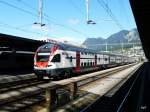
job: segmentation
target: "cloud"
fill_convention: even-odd
[[[80,24],[78,23],[80,22],[79,19],[72,19],[68,20],[69,24],[74,25]]]

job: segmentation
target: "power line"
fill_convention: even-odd
[[[84,14],[80,8],[72,1],[74,0],[66,0],[78,11],[81,15],[85,15]],[[102,30],[104,30],[100,27],[97,27]]]
[[[121,0],[119,0],[118,3],[122,4],[120,5],[123,10],[124,8],[123,15],[127,15],[125,17],[128,25],[131,25],[131,21],[129,19],[129,15],[127,13],[126,6],[125,8],[124,0],[119,1]]]
[[[7,27],[3,25],[1,23],[0,26],[1,28],[3,28],[3,29],[13,29],[13,30],[18,30],[10,27]],[[34,35],[32,35],[31,33],[28,33],[26,32],[27,34],[30,34],[30,36],[34,37]],[[21,32],[24,32],[24,31],[21,31]],[[20,31],[20,30],[19,30]]]
[[[34,24],[32,23],[28,24],[23,24],[16,27],[21,28],[31,26]]]
[[[36,10],[39,10],[29,4],[25,2],[22,0],[20,1],[18,2],[20,2],[25,6],[31,9],[32,10],[38,11]],[[49,16],[45,13],[43,11],[43,14],[44,16],[52,19],[52,20],[56,19],[56,18]],[[17,0],[17,1],[18,1],[19,0]]]
[[[71,0],[66,0],[78,11],[81,15],[85,15],[84,14],[80,8]]]
[[[6,25],[0,23],[0,27],[10,29],[17,30],[23,32],[24,32],[31,35],[31,36],[35,36],[33,35],[32,34],[21,29],[22,30],[12,27],[13,26],[10,27],[9,25],[9,27]]]
[[[107,42],[107,45],[111,45],[109,46],[115,45],[113,46],[117,45],[115,46],[119,45],[123,45],[121,44],[126,45],[131,45],[136,44],[141,45],[141,43],[139,42],[135,42],[137,43],[130,42],[132,43],[116,43],[108,44]],[[106,42],[105,44],[92,44],[87,46],[102,46],[106,45]]]
[[[30,34],[31,36],[35,36],[36,35],[31,35],[31,33],[34,34],[39,35],[44,37],[48,36],[47,35],[36,32],[35,32],[28,30],[16,27],[10,25],[5,23],[0,22],[0,27],[10,29],[16,30]],[[56,36],[50,35],[50,37],[57,38]]]
[[[110,17],[122,31],[123,27],[116,18],[107,4],[102,0],[97,0],[98,4],[105,10]]]
[[[44,19],[48,21],[49,22],[53,23],[53,24],[64,28],[70,30],[79,34],[83,36],[90,37],[88,35],[71,27],[58,23],[57,23],[53,20],[48,19],[51,18],[47,15],[44,15]],[[0,3],[4,4],[11,7],[21,11],[25,13],[27,13],[33,16],[38,17],[38,15],[24,9],[18,7],[9,3],[4,1],[0,1]],[[26,3],[25,5],[27,5]],[[30,7],[29,5],[28,7]],[[21,0],[21,2],[22,2],[22,1]],[[32,6],[32,8],[33,8],[33,7]]]
[[[9,3],[4,1],[0,1],[0,3],[4,4],[10,7],[14,8],[23,12],[29,14],[33,16],[37,16],[37,15],[31,12],[18,7]]]
[[[28,30],[20,28],[13,26],[10,25],[2,22],[0,22],[0,26],[6,28],[13,29],[24,32],[29,34],[33,33],[32,34],[40,35],[41,37],[41,35],[46,36],[40,33],[36,32],[35,32]]]
[[[59,23],[55,22],[54,18],[55,19],[56,18],[49,17],[46,13],[42,13],[44,14],[44,19],[47,20],[47,21],[52,23],[56,25],[64,28],[69,30],[73,30],[72,31],[87,37],[90,37],[88,35],[84,33],[73,28]],[[32,7],[26,3],[22,1],[21,2],[25,3],[23,4],[33,9],[34,10],[36,9]],[[73,2],[72,1],[72,3],[73,3]]]

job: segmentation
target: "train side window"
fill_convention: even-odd
[[[84,62],[84,66],[86,66],[86,62]]]
[[[93,65],[94,67],[94,63],[93,61]]]
[[[89,66],[89,62],[87,62],[87,66]]]
[[[70,56],[70,62],[72,62],[72,56]]]
[[[109,59],[105,58],[105,62],[106,61]]]
[[[92,66],[92,62],[90,62],[90,66]]]
[[[100,62],[100,57],[98,58],[99,60]]]
[[[60,54],[56,54],[53,58],[51,62],[60,62],[60,57],[61,59]]]
[[[84,65],[82,61],[81,63],[81,67],[85,66]]]

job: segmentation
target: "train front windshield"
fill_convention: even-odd
[[[48,62],[49,60],[50,55],[51,51],[51,48],[55,45],[53,44],[50,43],[46,44],[40,47],[39,51],[37,52],[36,61],[39,62]],[[44,53],[44,55],[40,55],[40,53]],[[45,54],[50,53],[47,55]]]
[[[41,53],[50,53],[51,52],[51,48],[55,45],[51,43],[47,43],[49,44],[46,44],[41,47],[40,48],[38,52]]]
[[[39,56],[38,54],[37,58],[37,62],[48,62],[49,60],[49,55],[43,55]]]
[[[47,61],[56,62],[60,62],[61,61],[61,57],[60,54],[53,55],[55,56],[51,59],[53,60],[49,60],[52,55],[51,56],[51,52],[53,54],[58,48],[59,47],[55,44],[47,43],[49,44],[46,44],[40,47],[40,48],[37,53],[36,60],[38,62],[49,62]]]

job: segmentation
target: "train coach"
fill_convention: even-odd
[[[127,64],[129,61],[129,57],[125,56],[112,54],[106,53],[100,53],[86,48],[82,48],[75,46],[67,44],[61,43],[54,44],[52,43],[48,43],[38,48],[35,54],[34,59],[34,71],[37,76],[38,79],[46,79],[62,77],[69,77],[73,74],[79,74],[85,72],[103,69],[106,68],[112,67],[124,64]],[[132,62],[130,57],[130,63]]]

